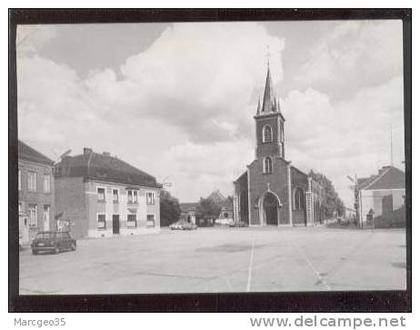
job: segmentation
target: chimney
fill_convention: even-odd
[[[87,147],[83,148],[83,154],[86,155],[90,154],[94,151],[90,148],[85,148]]]
[[[110,157],[112,155],[108,152],[103,151],[105,152],[101,153],[104,155],[102,156],[106,156]]]

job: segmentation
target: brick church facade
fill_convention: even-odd
[[[285,118],[281,112],[279,100],[275,96],[269,67],[268,67],[262,104],[259,99],[256,113],[254,117],[256,126],[256,150],[255,159],[248,165],[246,170],[234,183],[234,216],[235,222],[243,221],[251,226],[282,225],[311,225],[322,222],[322,216],[321,207],[323,191],[322,187],[305,173],[293,166],[285,157]]]

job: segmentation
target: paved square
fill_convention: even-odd
[[[349,230],[317,228],[272,228],[200,228],[195,231],[170,231],[163,228],[160,234],[152,235],[79,240],[77,251],[58,254],[33,256],[29,249],[20,253],[20,294],[97,294],[233,292],[356,290],[404,290],[406,286],[406,243],[404,230]]]

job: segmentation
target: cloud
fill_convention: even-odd
[[[17,29],[16,38],[16,44],[17,56],[25,56],[37,53],[42,47],[50,41],[57,35],[57,31],[54,27],[42,25],[18,25]]]
[[[400,20],[377,21],[350,21],[339,24],[326,35],[311,51],[309,59],[301,66],[301,70],[296,75],[294,79],[302,85],[311,86],[322,91],[328,91],[333,97],[347,97],[364,87],[380,84],[402,73],[402,24]]]
[[[255,23],[196,23],[193,28],[191,24],[176,24],[164,31],[159,39],[154,42],[148,50],[128,59],[121,68],[122,80],[117,80],[117,74],[109,70],[96,74],[87,81],[88,86],[100,102],[111,108],[124,108],[128,115],[145,116],[159,119],[169,124],[174,125],[187,132],[191,141],[205,143],[225,140],[241,136],[245,123],[243,119],[255,111],[256,98],[250,99],[256,87],[263,88],[265,68],[264,51],[269,44],[273,53],[271,66],[276,73],[273,77],[276,82],[282,78],[281,55],[284,45],[283,40],[268,35],[265,28]]]
[[[304,170],[315,169],[324,173],[331,179],[346,201],[347,205],[351,205],[351,195],[344,177],[348,174],[369,175],[376,172],[378,168],[390,163],[390,143],[391,125],[394,130],[394,158],[397,166],[404,160],[403,125],[403,107],[402,98],[403,94],[402,77],[398,76],[380,85],[360,90],[354,97],[346,100],[333,101],[329,95],[310,88],[303,92],[297,91],[290,92],[283,102],[283,107],[286,120],[286,147],[287,157]]]
[[[84,146],[91,146],[96,151],[108,151],[161,179],[168,177],[173,184],[173,190],[181,200],[195,200],[218,187],[226,194],[231,193],[232,183],[253,159],[254,145],[254,116],[258,95],[262,93],[266,70],[265,57],[266,46],[270,44],[272,77],[276,86],[287,84],[291,86],[281,101],[282,110],[286,118],[286,157],[303,170],[316,169],[330,177],[347,204],[351,205],[345,174],[369,175],[389,162],[389,131],[392,123],[394,130],[394,158],[399,161],[404,159],[402,117],[402,66],[400,26],[398,22],[348,22],[337,24],[321,38],[296,74],[283,81],[283,66],[294,61],[292,54],[302,50],[297,48],[288,51],[289,57],[284,59],[284,38],[269,35],[264,26],[256,23],[182,23],[171,25],[141,52],[133,56],[129,54],[118,70],[100,65],[83,76],[71,66],[44,56],[38,51],[48,44],[53,48],[58,37],[56,27],[23,30],[18,33],[18,115],[19,137],[51,157],[51,150],[65,151],[70,148],[78,154]],[[79,26],[77,33],[83,33],[83,26]]]
[[[233,182],[237,177],[245,171],[247,165],[253,156],[253,150],[250,141],[246,140],[237,140],[233,141],[220,142],[212,144],[206,144],[202,145],[189,142],[185,144],[174,146],[162,155],[162,163],[171,164],[170,170],[165,169],[168,176],[168,180],[174,184],[174,193],[184,195],[186,187],[189,191],[188,195],[192,201],[195,196],[205,197],[216,189],[220,189],[224,194],[232,194]]]

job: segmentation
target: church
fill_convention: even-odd
[[[234,221],[244,223],[250,226],[265,226],[269,225],[282,226],[307,226],[322,222],[321,206],[323,193],[322,187],[308,175],[292,165],[290,161],[286,160],[285,142],[285,119],[281,111],[279,99],[275,96],[269,65],[268,65],[262,105],[258,100],[257,112],[254,117],[256,128],[256,142],[255,159],[248,165],[246,170],[234,183]]]

